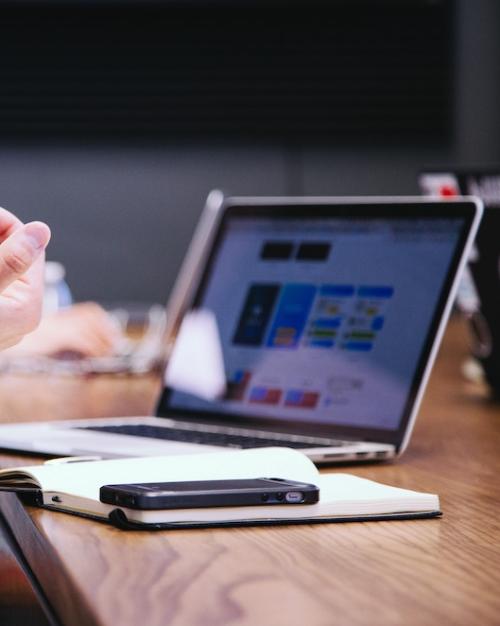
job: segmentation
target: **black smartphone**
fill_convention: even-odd
[[[239,506],[313,504],[319,501],[319,488],[315,485],[277,478],[258,478],[256,479],[191,481],[106,485],[100,488],[100,500],[104,503],[144,510]]]

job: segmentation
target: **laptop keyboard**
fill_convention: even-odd
[[[167,440],[171,441],[240,448],[253,448],[273,446],[284,446],[292,448],[333,447],[346,445],[346,441],[312,439],[309,441],[296,438],[290,439],[284,438],[247,436],[218,432],[154,426],[142,424],[130,424],[130,425],[96,426],[85,427],[81,429],[110,433]]]

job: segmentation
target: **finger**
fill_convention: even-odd
[[[85,339],[90,347],[90,352],[92,356],[104,356],[112,353],[113,343],[105,336],[101,333],[96,333],[92,328],[85,328],[80,334],[81,337]]]
[[[0,243],[8,237],[16,230],[22,227],[23,223],[14,215],[10,212],[0,207]]]
[[[109,348],[100,344],[95,337],[90,334],[82,332],[75,336],[68,337],[64,344],[63,349],[77,352],[86,357],[100,357],[110,354]]]
[[[102,341],[107,343],[110,345],[114,345],[124,337],[121,329],[113,318],[103,309],[99,307],[92,315],[89,315],[88,322],[89,328],[91,328],[95,334],[101,337]]]
[[[42,254],[50,239],[50,230],[48,226],[41,222],[32,222],[15,231],[12,235],[0,245],[0,292],[4,290],[9,284],[23,276]]]
[[[84,303],[79,303],[74,305],[65,312],[66,316],[73,319],[74,323],[78,323],[96,338],[94,339],[108,350],[115,346],[123,337],[121,330],[118,326],[115,321],[102,307],[95,303],[89,302]]]
[[[14,346],[20,342],[24,335],[20,334],[15,334],[14,332],[14,334],[3,337],[0,341],[0,350],[5,350]]]

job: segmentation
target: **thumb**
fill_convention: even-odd
[[[49,227],[45,224],[41,222],[32,222],[25,225],[17,230],[0,245],[0,292],[4,290],[8,285],[25,274],[34,262],[44,250],[48,243],[51,235]]]

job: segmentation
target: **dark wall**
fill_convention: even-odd
[[[357,37],[337,49],[336,64],[324,63],[335,52],[335,37],[328,44],[328,55],[312,57],[310,49],[304,62],[320,78],[312,86],[314,98],[307,98],[308,85],[302,65],[301,76],[289,69],[285,86],[293,104],[262,134],[255,99],[250,98],[252,70],[247,55],[244,67],[249,74],[238,85],[240,97],[235,99],[227,114],[200,126],[199,120],[196,133],[189,132],[189,117],[204,111],[203,97],[189,110],[177,110],[176,125],[165,103],[179,91],[165,88],[156,92],[154,79],[143,88],[152,89],[145,99],[122,80],[120,91],[101,88],[83,113],[71,102],[58,117],[49,101],[60,93],[82,101],[81,84],[64,89],[64,81],[76,76],[87,80],[88,69],[82,59],[59,65],[67,70],[58,83],[52,71],[52,87],[43,93],[43,85],[14,89],[16,73],[9,69],[11,91],[5,90],[0,98],[0,202],[26,219],[47,219],[54,232],[48,258],[61,260],[77,299],[165,301],[207,193],[211,188],[219,187],[236,194],[405,194],[418,192],[415,173],[424,165],[500,161],[499,33],[500,4],[494,0],[458,0],[444,3],[355,2],[357,12],[370,5],[379,7],[372,20],[391,15],[390,30],[378,31],[375,24],[369,40],[360,41],[359,23],[366,31],[367,20],[358,19]],[[136,126],[125,115],[106,127],[106,115],[118,110],[120,97],[125,104],[136,98],[154,124]],[[344,32],[352,24],[352,3],[333,3]],[[424,11],[439,8],[439,30],[423,28],[418,16]],[[281,98],[278,80],[268,68],[268,97]],[[217,73],[217,94],[234,84],[234,75]],[[319,107],[320,84],[326,83],[325,72],[337,72],[330,77],[325,96],[330,108]],[[322,3],[297,3],[314,23],[314,8]],[[367,65],[370,47],[375,50],[382,65]],[[17,112],[4,93],[16,95]],[[415,58],[418,46],[427,49],[426,56]],[[17,78],[33,68],[28,62]],[[398,56],[398,38],[406,41]],[[106,98],[113,96],[111,109],[106,109]],[[64,54],[59,44],[49,49]],[[46,112],[41,106],[44,97],[48,103]],[[398,37],[391,31],[402,25]],[[398,7],[406,5],[406,18]],[[407,21],[412,10],[416,22]],[[285,108],[281,100],[275,113]],[[0,70],[6,76],[6,64]]]
[[[44,0],[27,8],[22,1],[11,5],[0,4],[0,68],[3,86],[0,95],[0,137],[35,140],[152,141],[168,145],[176,141],[222,141],[274,144],[381,142],[435,143],[449,139],[452,126],[448,114],[451,104],[454,3],[449,0],[430,2],[423,0],[310,0],[266,1],[192,0],[188,2],[90,2],[82,0],[52,4]]]
[[[47,258],[61,261],[67,267],[68,281],[77,299],[97,299],[104,302],[137,300],[162,302],[166,299],[208,192],[213,187],[224,187],[243,194],[284,194],[288,188],[285,160],[281,151],[269,149],[200,147],[189,146],[129,148],[76,146],[71,148],[8,148],[0,151],[0,188],[3,205],[12,209],[24,219],[44,219],[51,225],[53,236]]]

